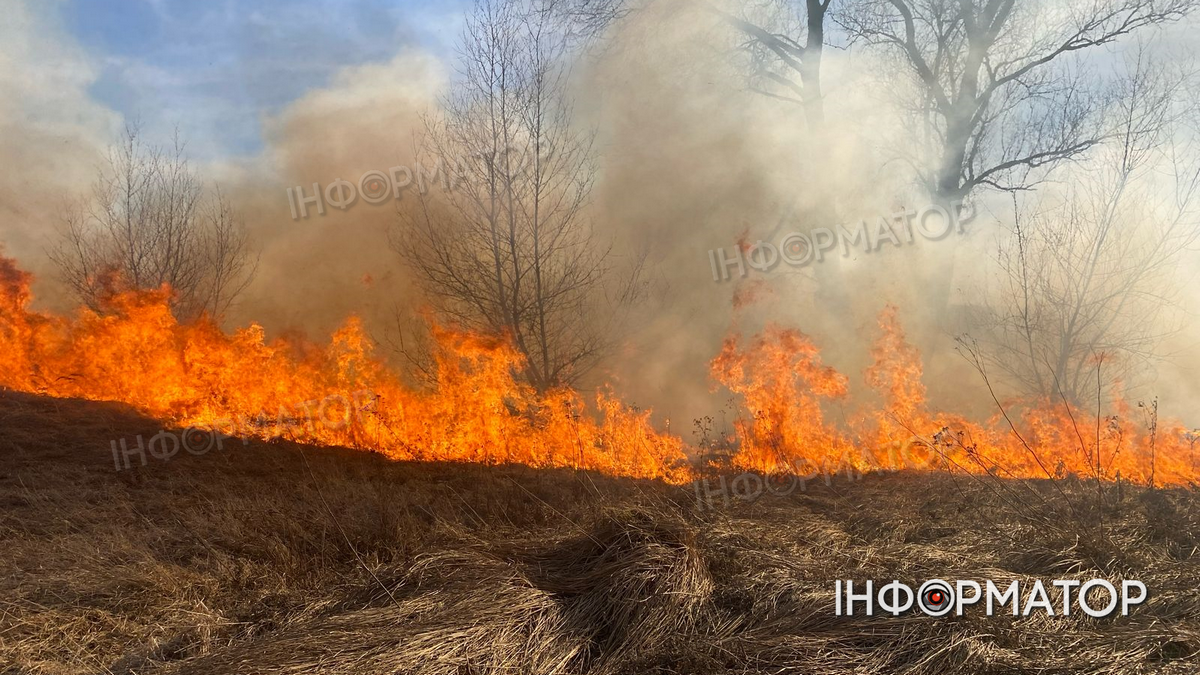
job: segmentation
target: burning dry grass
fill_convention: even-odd
[[[682,438],[654,428],[650,412],[625,403],[607,386],[591,400],[572,388],[538,390],[520,377],[526,360],[511,339],[431,325],[434,346],[431,378],[418,385],[373,353],[374,345],[353,316],[323,346],[298,338],[267,340],[261,327],[254,324],[227,334],[206,318],[182,323],[170,312],[170,290],[113,289],[97,308],[82,307],[69,319],[30,310],[30,275],[0,255],[0,386],[23,392],[124,403],[170,424],[263,439],[287,438],[316,445],[360,448],[401,460],[473,462],[490,465],[518,463],[533,467],[584,469],[614,476],[685,483],[693,476]],[[735,425],[736,465],[765,473],[800,473],[848,465],[859,469],[902,468],[1030,478],[1076,476],[1183,487],[1200,479],[1195,446],[1200,434],[1153,412],[1139,420],[1127,401],[1111,401],[1114,414],[1101,417],[1069,404],[1040,400],[997,403],[1000,414],[983,423],[927,407],[919,352],[907,342],[895,306],[884,307],[865,380],[885,405],[850,399],[847,376],[822,361],[819,347],[798,330],[772,325],[755,337],[731,335],[710,365],[714,381],[735,394],[742,408]],[[825,411],[836,404],[841,420],[827,420]],[[977,364],[987,390],[992,391],[981,362]]]
[[[677,437],[655,431],[648,412],[626,405],[605,389],[589,401],[569,387],[540,392],[517,376],[525,359],[505,338],[433,326],[435,382],[414,386],[411,374],[391,369],[373,352],[374,344],[353,316],[322,346],[297,337],[269,340],[257,324],[226,334],[207,318],[182,323],[172,313],[169,288],[149,290],[122,289],[118,278],[97,309],[82,307],[70,319],[30,310],[30,275],[0,255],[0,386],[18,391],[126,403],[144,413],[186,427],[195,425],[238,436],[299,438],[313,444],[371,449],[395,459],[527,464],[531,466],[584,468],[615,475],[687,481],[685,444]]]
[[[369,453],[272,442],[233,443],[223,451],[114,473],[107,439],[154,432],[153,422],[107,404],[6,394],[0,397],[0,444],[8,461],[0,471],[2,600],[0,660],[8,673],[638,673],[1195,673],[1200,662],[1200,508],[1193,491],[1111,487],[1099,529],[1092,484],[904,474],[878,475],[715,510],[698,507],[691,489],[561,470],[391,462]],[[1138,577],[1149,586],[1151,598],[1126,618],[971,616],[958,618],[833,616],[832,583],[835,578],[918,580],[930,578]],[[1022,510],[997,497],[998,483],[1024,497]]]

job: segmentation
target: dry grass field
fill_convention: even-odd
[[[360,451],[227,439],[222,450],[115,471],[109,441],[157,433],[156,423],[119,406],[5,393],[0,403],[0,673],[167,673],[478,674],[1023,673],[1200,673],[1200,502],[1195,491],[1109,486],[1099,507],[1094,483],[1073,480],[1016,482],[963,476],[888,474],[813,483],[789,495],[704,507],[692,489],[566,471],[536,471],[524,467],[399,463]],[[1096,577],[1141,579],[1151,597],[1127,617],[1054,616],[834,616],[833,580]]]

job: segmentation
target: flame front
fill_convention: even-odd
[[[743,397],[751,414],[736,423],[739,450],[734,462],[743,467],[765,473],[894,469],[951,470],[1008,477],[1046,478],[1072,475],[1113,480],[1119,478],[1145,484],[1184,485],[1197,481],[1196,433],[1171,420],[1134,420],[1130,403],[1117,400],[1114,414],[1101,417],[1061,402],[1042,401],[998,403],[998,413],[984,424],[927,409],[919,351],[906,340],[894,306],[887,306],[879,316],[880,335],[871,351],[873,363],[865,372],[866,383],[882,397],[883,406],[855,412],[847,411],[848,378],[820,362],[818,350],[802,332],[770,326],[744,349],[731,337],[710,366],[714,379]],[[822,399],[846,413],[843,425],[830,424],[824,419]]]
[[[359,320],[351,317],[323,348],[296,339],[267,342],[258,324],[226,335],[209,319],[181,325],[169,311],[167,290],[115,292],[99,313],[85,308],[71,321],[28,310],[30,275],[18,269],[13,261],[0,257],[0,385],[27,392],[128,403],[147,414],[183,426],[201,426],[227,433],[244,433],[267,438],[285,435],[304,442],[372,449],[392,458],[493,463],[516,462],[542,467],[576,467],[620,475],[681,482],[689,476],[682,440],[653,430],[649,411],[633,411],[604,390],[596,396],[599,419],[587,414],[580,394],[566,389],[540,394],[515,378],[523,359],[505,340],[435,327],[437,388],[418,392],[374,357]]]
[[[226,335],[209,319],[179,324],[169,309],[169,290],[112,292],[98,312],[83,307],[71,320],[29,310],[31,276],[0,256],[0,386],[54,396],[126,402],[149,415],[180,426],[202,426],[223,432],[374,450],[395,459],[525,464],[537,467],[575,467],[624,476],[682,482],[692,477],[683,440],[652,428],[650,413],[627,406],[606,388],[597,393],[593,415],[578,392],[566,388],[540,393],[518,379],[523,357],[504,339],[434,326],[436,386],[415,389],[374,355],[359,319],[349,318],[324,347],[296,339],[267,340],[258,324]],[[1179,423],[1160,421],[1153,433],[1130,418],[1128,405],[1098,424],[1095,415],[1046,401],[982,423],[926,410],[920,355],[906,340],[892,306],[879,317],[881,331],[865,381],[883,397],[883,406],[866,412],[848,410],[849,378],[821,362],[819,349],[801,332],[772,325],[748,342],[731,336],[710,366],[714,380],[740,396],[747,414],[737,421],[736,465],[766,472],[803,471],[818,467],[947,469],[1020,477],[1074,474],[1183,485],[1197,478],[1192,435]],[[842,412],[837,420],[826,419],[833,408]]]

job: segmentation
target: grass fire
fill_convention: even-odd
[[[805,0],[475,0],[445,5],[412,0],[210,6],[0,0],[0,126],[0,454],[0,673],[462,675],[890,673],[1195,673],[1200,666],[1200,292],[1200,78],[1195,60],[1198,0]]]

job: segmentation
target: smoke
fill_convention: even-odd
[[[324,186],[341,178],[355,183],[364,171],[413,164],[413,141],[421,126],[419,116],[434,103],[446,80],[444,66],[428,55],[406,50],[388,63],[353,67],[341,73],[329,87],[312,92],[264,122],[265,151],[247,160],[201,166],[201,175],[224,192],[244,220],[259,256],[257,275],[226,319],[227,327],[259,322],[274,334],[299,330],[318,338],[327,334],[351,313],[363,315],[374,333],[382,335],[397,306],[410,311],[418,301],[386,239],[399,205],[358,203],[344,210],[327,206],[324,214],[293,221],[287,190],[300,185],[311,195],[314,181]],[[46,256],[63,224],[62,215],[70,203],[86,197],[109,146],[119,138],[125,119],[89,98],[87,90],[96,77],[96,68],[59,33],[50,14],[19,6],[1,29],[5,67],[0,77],[0,161],[8,168],[0,179],[0,243],[36,276],[34,292],[40,307],[61,312],[72,310],[76,302],[58,282]],[[147,138],[148,143],[162,143],[169,139]]]
[[[692,2],[656,2],[617,26],[611,44],[586,71],[582,109],[602,132],[603,176],[597,194],[597,220],[630,248],[646,247],[654,264],[655,292],[633,317],[626,350],[610,363],[610,370],[633,401],[653,405],[660,415],[673,417],[677,432],[686,434],[693,418],[715,413],[725,405],[724,394],[710,391],[708,364],[731,329],[753,334],[769,321],[796,326],[813,336],[827,360],[861,384],[878,313],[888,301],[901,305],[908,332],[926,345],[947,342],[934,316],[921,313],[929,303],[913,271],[934,258],[966,254],[970,241],[957,236],[875,251],[830,252],[825,259],[799,268],[779,263],[766,273],[747,268],[744,278],[731,266],[729,280],[715,280],[710,251],[720,248],[731,259],[739,242],[751,246],[761,239],[777,245],[785,235],[892,214],[900,207],[924,207],[912,188],[881,168],[886,162],[880,151],[902,128],[879,92],[881,81],[864,56],[828,49],[823,74],[829,90],[827,135],[818,140],[807,130],[801,107],[753,92],[738,35],[716,14]],[[820,206],[831,202],[837,206],[838,221]]]
[[[760,238],[778,246],[785,234],[866,222],[869,232],[877,220],[902,211],[919,211],[930,204],[899,152],[913,141],[912,120],[895,104],[898,98],[916,99],[901,66],[860,45],[826,49],[822,72],[828,127],[820,139],[809,131],[800,106],[755,92],[743,38],[704,3],[657,1],[639,9],[611,30],[605,48],[587,62],[579,88],[583,121],[599,128],[604,166],[596,197],[598,222],[630,251],[645,249],[654,263],[654,291],[630,322],[624,350],[607,365],[629,400],[653,406],[660,417],[672,417],[675,431],[686,435],[692,419],[721,410],[726,393],[711,391],[707,365],[730,330],[754,334],[768,321],[798,327],[812,336],[826,361],[851,377],[853,398],[870,402],[861,375],[870,362],[869,348],[879,332],[875,318],[887,302],[897,304],[908,337],[923,353],[931,406],[986,418],[996,410],[980,376],[956,348],[955,335],[980,335],[983,328],[972,320],[988,288],[996,290],[996,247],[1013,227],[1010,195],[980,192],[973,198],[975,218],[960,232],[935,240],[915,236],[910,243],[829,252],[824,260],[798,268],[779,263],[766,273],[729,266],[730,280],[715,281],[711,251],[720,249],[731,259],[737,246],[754,246]],[[1181,297],[1179,311],[1192,317],[1184,330],[1171,333],[1163,320],[1162,359],[1153,360],[1123,387],[1134,399],[1162,393],[1164,412],[1184,416],[1198,400],[1194,374],[1197,295]],[[1068,182],[1096,168],[1087,157],[1054,177]],[[1169,279],[1170,287],[1191,288],[1196,274],[1189,263]],[[928,282],[943,273],[951,279],[943,297]],[[1018,393],[991,373],[1001,395]],[[729,13],[746,12],[743,3],[725,3]],[[1166,49],[1151,56],[1167,64],[1172,58]]]
[[[97,65],[65,35],[58,19],[61,2],[24,3],[5,0],[0,7],[0,109],[0,162],[5,168],[0,174],[0,244],[36,276],[35,292],[41,297],[57,299],[57,309],[71,306],[53,282],[44,252],[66,201],[86,190],[110,140],[121,126],[120,116],[92,100],[87,90],[97,76]]]
[[[731,329],[753,334],[768,321],[799,327],[823,348],[823,360],[847,374],[860,391],[878,313],[888,301],[901,307],[900,320],[925,357],[931,404],[969,413],[990,412],[976,375],[954,350],[950,335],[971,327],[929,295],[922,272],[937,265],[954,268],[950,309],[966,307],[984,284],[997,237],[1007,224],[1004,198],[981,200],[967,233],[873,250],[832,251],[823,261],[715,281],[709,251],[804,233],[927,205],[893,151],[910,130],[890,100],[905,84],[866,49],[826,49],[823,73],[829,128],[820,140],[808,131],[800,106],[753,92],[738,33],[699,2],[656,0],[629,13],[575,64],[575,110],[581,127],[597,129],[601,164],[591,209],[597,232],[614,243],[617,263],[646,254],[651,284],[646,302],[635,308],[595,381],[612,380],[624,398],[672,419],[672,431],[687,436],[692,419],[720,411],[726,395],[711,390],[708,364]],[[329,82],[262,120],[264,150],[252,157],[211,163],[201,170],[235,202],[261,255],[256,279],[226,320],[230,327],[257,321],[273,333],[299,329],[321,338],[352,312],[362,316],[370,332],[383,341],[396,317],[413,317],[424,301],[387,237],[413,196],[376,205],[359,200],[344,211],[326,203],[325,212],[294,220],[288,189],[302,187],[305,195],[341,179],[355,184],[366,171],[414,165],[424,114],[433,113],[453,80],[453,63],[416,48],[404,46],[391,61],[348,67]],[[0,242],[40,279],[37,292],[45,304],[64,305],[42,256],[64,199],[84,193],[107,146],[120,133],[121,117],[88,96],[97,68],[56,24],[59,5],[6,3],[0,40],[0,160],[11,169],[0,176]],[[1197,401],[1194,357],[1180,356],[1184,366],[1157,379],[1167,413],[1179,407],[1165,397]],[[1195,321],[1166,345],[1181,356],[1196,342]]]
[[[309,93],[263,124],[267,150],[246,164],[221,167],[219,173],[262,250],[258,275],[230,320],[234,324],[257,320],[272,329],[302,329],[324,335],[350,313],[361,314],[373,333],[381,334],[398,309],[411,312],[419,302],[396,254],[388,246],[388,231],[397,221],[397,208],[407,208],[415,199],[416,182],[402,191],[400,199],[371,204],[360,198],[346,208],[337,208],[338,193],[329,191],[335,201],[310,202],[300,211],[299,198],[315,196],[314,182],[324,191],[339,180],[354,184],[356,191],[362,174],[402,166],[417,171],[414,153],[422,128],[421,115],[432,112],[447,82],[447,67],[429,54],[407,49],[387,63],[358,66],[343,70],[329,86]]]
[[[398,203],[367,204],[360,200],[348,209],[326,208],[324,214],[293,221],[287,189],[302,185],[310,195],[314,181],[323,187],[340,179],[355,182],[367,170],[413,165],[413,144],[422,127],[420,116],[435,105],[447,82],[448,66],[427,53],[405,47],[391,61],[344,68],[327,86],[314,90],[261,121],[265,149],[249,158],[194,163],[210,187],[220,187],[244,220],[259,256],[257,276],[227,318],[227,327],[257,321],[273,332],[300,330],[319,336],[326,334],[350,313],[363,314],[380,333],[397,306],[416,300],[387,244],[387,229],[395,222]],[[34,288],[39,307],[68,312],[76,304],[56,280],[46,255],[63,225],[62,214],[70,203],[86,198],[108,148],[120,138],[126,124],[137,124],[94,99],[89,90],[98,79],[101,65],[61,27],[62,3],[29,3],[6,0],[0,32],[0,160],[7,169],[0,178],[0,244],[38,279]],[[156,120],[147,128],[170,128],[172,120]],[[170,139],[143,135],[148,144],[170,143]]]

